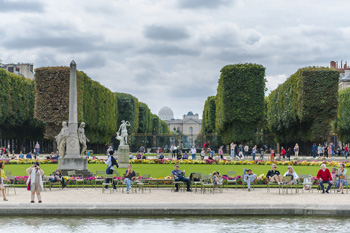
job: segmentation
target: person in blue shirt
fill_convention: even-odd
[[[181,171],[180,169],[179,171],[179,164],[175,164],[175,169],[171,171],[171,173],[174,177],[175,181],[181,181],[186,182],[187,186],[187,192],[192,192],[192,190],[190,188],[191,180],[185,177],[184,178],[185,170]],[[178,192],[179,184],[176,184],[175,187],[176,187],[175,192]]]
[[[30,151],[26,156],[27,159],[32,159],[32,156]]]
[[[312,147],[313,158],[316,158],[317,146],[315,142]]]
[[[20,153],[18,157],[21,159],[25,158],[24,157],[23,153],[22,152],[21,150]]]
[[[333,143],[331,143],[332,153],[332,157],[334,157],[335,149],[335,147]]]

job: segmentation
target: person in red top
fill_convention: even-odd
[[[322,164],[320,169],[317,174],[317,180],[318,178],[320,182],[320,186],[323,192],[321,193],[323,194],[325,193],[324,188],[324,183],[328,183],[328,188],[327,186],[326,193],[330,194],[329,193],[329,191],[332,185],[331,180],[332,182],[332,177],[330,172],[329,169],[327,169],[325,164]]]
[[[345,156],[347,160],[347,158],[349,149],[348,148],[348,144],[346,144],[344,149],[345,151]]]
[[[282,148],[281,146],[281,155],[285,161],[285,159],[286,151],[283,146]]]

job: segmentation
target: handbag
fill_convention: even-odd
[[[339,176],[339,179],[345,179],[345,176],[341,176],[343,175]]]
[[[31,189],[31,183],[30,179],[27,186],[27,190],[30,191]]]

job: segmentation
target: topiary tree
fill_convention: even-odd
[[[346,88],[346,89],[339,91],[339,95],[338,102],[339,100],[338,107],[338,111],[336,121],[335,120],[336,126],[336,131],[342,142],[350,142],[350,88]]]
[[[228,65],[222,68],[217,90],[216,103],[216,129],[222,137],[222,141],[227,144],[233,141],[248,141],[253,139],[259,122],[263,119],[264,111],[265,73],[265,69],[262,65],[246,63],[248,64],[244,64]]]

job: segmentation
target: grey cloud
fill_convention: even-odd
[[[26,1],[22,0],[18,1],[0,0],[0,13],[15,12],[43,12],[44,8],[44,7],[41,3],[33,1]]]
[[[151,45],[145,48],[140,51],[141,53],[145,53],[157,55],[166,56],[176,56],[180,55],[193,56],[199,56],[201,51],[192,49],[180,48],[179,46],[162,44],[154,44],[156,45]]]
[[[83,59],[76,59],[77,64],[79,65],[79,69],[83,69],[82,70],[86,69],[97,68],[101,68],[105,66],[107,62],[107,60],[106,56],[103,55],[98,53],[93,53],[95,54],[89,54],[88,57],[87,57]]]
[[[178,4],[180,8],[196,9],[205,8],[217,8],[221,6],[227,6],[231,4],[232,4],[233,0],[178,0]]]
[[[186,39],[190,37],[190,36],[186,30],[187,29],[175,27],[170,27],[151,25],[153,26],[147,26],[144,30],[144,36],[149,39],[160,40],[170,41],[174,41]]]

